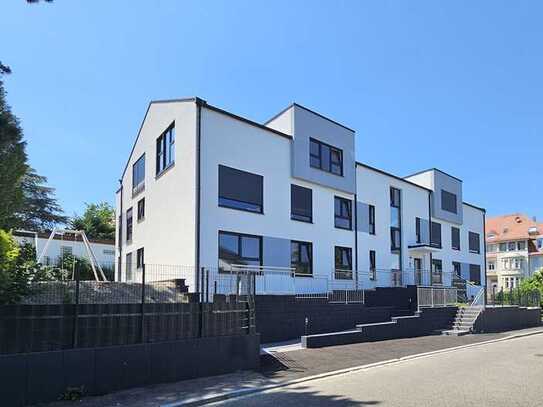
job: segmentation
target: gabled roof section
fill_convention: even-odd
[[[435,168],[430,168],[425,170],[419,171],[415,173],[406,176],[403,178],[408,178],[425,173],[432,171],[440,172],[441,173],[447,176],[459,181],[460,182],[464,182],[460,179],[459,178],[447,173],[446,172],[434,167]]]
[[[512,214],[488,218],[486,221],[486,228],[487,236],[484,238],[489,242],[495,242],[534,238],[543,235],[543,223],[538,223],[526,215],[521,213]],[[493,235],[494,237],[488,240],[488,235]]]
[[[285,108],[265,122],[264,121],[264,125],[266,125],[287,111],[293,107],[297,107],[305,110],[315,115],[343,128],[354,133],[356,131],[340,123],[321,114],[295,102],[293,102]]]
[[[406,183],[424,190],[430,192],[432,192],[432,190],[413,182],[385,171],[368,165],[360,162],[356,162],[356,166],[360,166],[370,170],[395,179],[402,182]]]

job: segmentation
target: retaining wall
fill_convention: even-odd
[[[541,326],[541,308],[538,307],[528,308],[516,306],[497,306],[495,307],[488,307],[483,310],[477,319],[474,325],[474,332],[478,333],[491,332],[499,332],[503,331],[520,329]]]

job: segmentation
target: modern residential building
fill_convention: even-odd
[[[508,290],[512,288],[516,288],[522,279],[530,276],[535,272],[543,268],[543,224],[523,214],[517,213],[515,214],[487,218],[486,225],[487,269],[487,286],[493,290]]]
[[[43,255],[41,262],[45,265],[50,265],[57,264],[60,258],[64,255],[71,255],[85,259],[89,258],[86,248],[80,237],[67,233],[55,235],[48,246],[46,251]],[[90,246],[95,256],[98,263],[104,267],[113,268],[115,261],[115,242],[109,240],[89,239]],[[28,231],[13,231],[13,237],[19,244],[26,243],[33,245],[36,250],[37,258],[41,255],[51,234],[47,233]]]
[[[355,131],[298,104],[293,104],[262,125],[213,106],[198,98],[151,102],[125,167],[116,196],[117,222],[117,280],[139,280],[142,263],[227,269],[238,264],[283,270],[294,270],[297,276],[307,276],[303,284],[306,290],[316,289],[332,282],[355,282],[358,287],[395,286],[409,284],[450,286],[453,282],[453,271],[476,284],[485,284],[484,209],[463,202],[462,181],[437,169],[431,169],[403,178],[355,161]],[[289,292],[290,282],[279,277],[267,290],[275,293]]]

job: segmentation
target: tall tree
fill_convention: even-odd
[[[75,215],[70,222],[70,227],[75,230],[84,230],[87,237],[95,239],[114,240],[115,238],[115,214],[114,210],[110,204],[106,202],[101,202],[96,204],[86,204],[86,208],[82,216]]]

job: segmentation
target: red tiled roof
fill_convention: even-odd
[[[529,217],[523,214],[517,213],[518,214],[505,215],[491,218],[487,218],[485,226],[486,228],[486,242],[497,242],[510,240],[534,238],[540,235],[543,235],[543,223],[538,223]],[[538,233],[529,233],[529,229],[535,228]],[[490,239],[489,240],[488,236],[492,234],[496,236]]]

